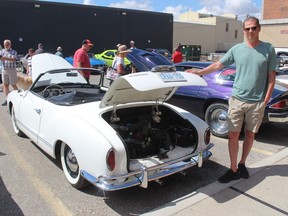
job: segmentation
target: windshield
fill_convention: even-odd
[[[221,74],[219,75],[218,79],[224,80],[227,81],[234,81],[235,79],[236,73],[235,75],[236,71],[234,68],[229,68],[224,70],[223,70]]]
[[[49,71],[39,76],[35,83],[35,87],[44,86],[46,86],[52,84],[68,83],[75,84],[88,84],[88,81],[80,74],[76,68],[71,68],[69,69],[62,69]],[[90,71],[93,71],[93,76],[94,78],[94,75],[97,80],[96,84],[100,86],[102,72],[91,68]]]

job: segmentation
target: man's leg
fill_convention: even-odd
[[[3,84],[3,91],[6,97],[7,97],[7,96],[9,92],[9,84]]]
[[[229,131],[228,136],[228,144],[230,160],[230,169],[234,171],[232,172],[236,172],[237,170],[237,160],[239,149],[239,138],[240,132],[238,131]]]
[[[245,137],[243,142],[243,146],[242,155],[241,159],[239,163],[241,164],[245,164],[247,158],[250,152],[254,142],[255,134],[254,132],[253,134],[253,132],[246,129],[245,130]]]

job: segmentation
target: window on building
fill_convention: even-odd
[[[234,38],[237,39],[238,37],[238,30],[235,30],[235,33]]]
[[[230,31],[229,30],[229,23],[226,23],[226,32]]]

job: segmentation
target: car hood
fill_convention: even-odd
[[[104,96],[100,104],[101,108],[108,106],[116,106],[120,104],[124,104],[134,102],[138,102],[153,101],[162,102],[168,100],[175,92],[179,86],[190,86],[188,85],[206,86],[207,85],[206,81],[199,76],[190,73],[182,72],[141,72],[122,76],[113,82]]]
[[[44,54],[38,54],[33,56],[32,59],[32,78],[33,82],[36,80],[39,75],[48,71],[52,70],[73,68],[73,67],[71,64],[61,57],[52,54],[46,53],[42,53]]]

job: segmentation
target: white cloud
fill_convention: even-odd
[[[83,4],[86,5],[95,5],[94,1],[92,0],[83,0]]]
[[[257,5],[251,0],[232,0],[234,1],[228,0],[200,0],[200,4],[204,7],[201,9],[196,12],[208,14],[221,15],[229,13],[233,14],[238,15],[239,18],[243,18],[248,14],[260,17],[259,16],[261,9],[257,7]]]
[[[182,6],[181,4],[175,7],[171,6],[166,7],[165,10],[164,10],[161,12],[168,13],[172,13],[174,16],[174,20],[177,20],[179,15],[180,14],[188,10],[189,8],[185,6]]]
[[[131,0],[124,0],[123,2],[117,3],[113,3],[108,6],[111,7],[122,8],[133,9],[149,11],[153,11],[152,2],[149,0],[143,0],[139,1]]]

